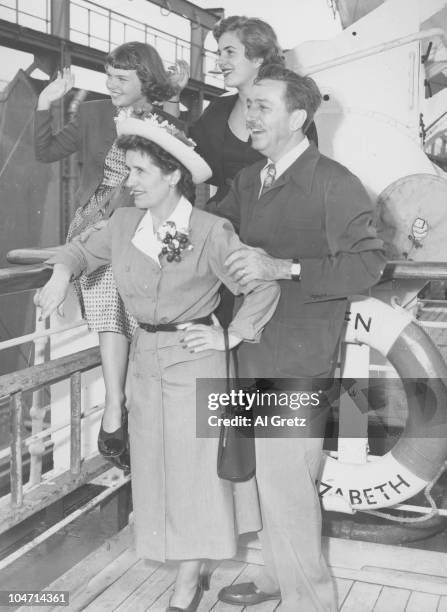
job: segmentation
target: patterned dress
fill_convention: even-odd
[[[137,322],[127,311],[117,290],[111,266],[107,265],[100,268],[89,275],[83,274],[74,283],[75,289],[79,299],[83,318],[87,321],[89,329],[98,332],[114,332],[124,334],[127,338],[131,339],[137,327]],[[103,180],[87,203],[77,209],[68,231],[67,242],[75,239],[82,231],[100,221],[109,217],[108,210],[109,199],[114,189],[122,183],[126,177],[127,171],[124,152],[113,143],[105,158]]]

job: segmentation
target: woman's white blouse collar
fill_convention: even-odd
[[[140,222],[131,241],[135,247],[150,257],[160,266],[159,256],[162,249],[162,243],[154,231],[152,217],[149,209],[147,211]],[[189,226],[192,209],[191,203],[182,195],[176,207],[169,217],[163,222],[170,221],[174,222],[178,230],[187,230]]]

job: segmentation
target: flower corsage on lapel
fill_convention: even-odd
[[[189,230],[184,228],[178,229],[173,221],[167,221],[158,228],[157,236],[162,245],[161,255],[166,257],[167,262],[181,262],[183,251],[188,251],[193,249],[193,245],[189,242]]]

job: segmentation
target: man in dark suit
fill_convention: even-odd
[[[287,387],[287,379],[305,379],[318,388],[319,380],[333,377],[347,303],[347,296],[367,290],[379,280],[385,263],[382,247],[373,227],[371,202],[359,180],[340,164],[320,154],[304,133],[321,101],[321,95],[314,81],[277,66],[267,66],[259,75],[248,100],[247,123],[251,133],[252,146],[268,158],[255,164],[238,174],[229,193],[215,211],[233,222],[247,248],[234,253],[226,262],[235,278],[245,283],[253,279],[278,280],[281,286],[281,298],[276,312],[265,328],[259,343],[244,343],[239,352],[240,376],[273,380],[276,390]],[[283,612],[332,612],[336,607],[331,578],[321,551],[321,513],[316,485],[322,454],[321,422],[319,432],[310,431],[306,437],[256,437],[257,480],[263,520],[262,542],[265,567],[255,582],[224,587],[218,596],[222,601],[239,605],[249,605],[281,597]]]

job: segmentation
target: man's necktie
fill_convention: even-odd
[[[265,191],[272,186],[275,180],[276,174],[276,168],[274,163],[270,163],[267,167],[266,169],[266,173],[264,181],[262,187],[260,195],[261,197]]]

